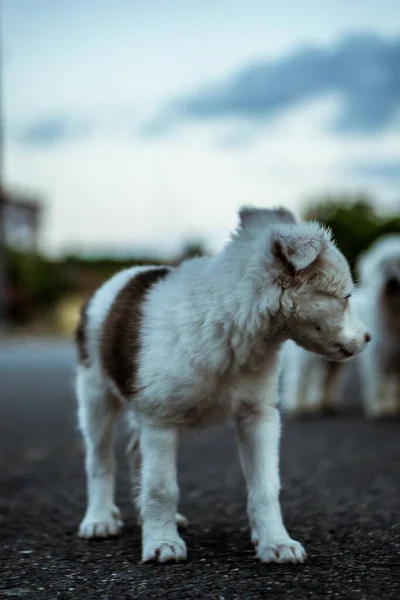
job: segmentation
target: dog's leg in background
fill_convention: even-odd
[[[264,562],[302,562],[305,558],[305,552],[300,543],[291,539],[283,523],[279,498],[280,487],[279,462],[280,416],[276,407],[259,407],[263,412],[251,414],[237,419],[237,427],[241,460],[248,487],[248,512],[252,535],[252,540],[256,547],[257,556]]]
[[[140,506],[142,522],[142,561],[155,560],[162,562],[185,559],[187,554],[185,542],[180,537],[177,529],[176,518],[179,493],[177,481],[176,456],[177,446],[177,432],[173,429],[158,428],[146,425],[141,428],[140,445],[142,460],[140,500]]]
[[[81,431],[85,442],[88,503],[86,513],[79,530],[79,535],[84,538],[105,537],[117,534],[122,526],[119,509],[114,505],[115,471],[115,460],[113,450],[113,442],[115,423],[119,410],[118,405],[109,397],[102,381],[90,368],[82,368],[79,372],[77,378],[78,418]]]
[[[366,415],[370,418],[388,418],[398,416],[399,412],[399,389],[397,383],[396,377],[384,374],[379,372],[375,372],[375,379],[372,381],[372,373],[364,374],[364,398]]]
[[[392,417],[398,415],[399,407],[398,390],[395,378],[388,377],[381,369],[378,363],[378,353],[374,347],[369,346],[358,358],[361,380],[364,405],[365,412],[367,417],[372,418]]]
[[[301,356],[302,350],[295,345],[291,340],[285,344],[282,365],[282,408],[286,413],[294,415],[300,411],[305,402],[304,395],[306,391],[305,389]]]
[[[346,365],[342,363],[328,361],[322,358],[320,359],[324,364],[324,376],[323,391],[321,407],[324,412],[330,414],[334,413],[337,411],[340,404],[340,389],[346,367]]]
[[[389,417],[398,417],[400,410],[400,405],[399,407],[400,397],[399,392],[398,379],[395,374],[385,374],[382,375],[380,391],[382,414]]]
[[[324,406],[324,401],[327,391],[327,363],[324,359],[301,348],[290,341],[285,349],[285,357],[282,378],[282,405],[285,412],[292,415],[314,414],[320,412]]]

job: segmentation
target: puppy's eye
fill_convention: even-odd
[[[318,331],[322,331],[322,329],[320,325],[315,325],[315,329]]]
[[[347,300],[352,296],[352,294],[348,294],[347,297],[346,295],[344,299]]]

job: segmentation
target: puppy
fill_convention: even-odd
[[[186,559],[187,549],[176,527],[185,521],[177,512],[178,498],[176,455],[178,432],[183,428],[204,426],[231,419],[236,426],[241,460],[248,488],[248,511],[252,538],[259,559],[264,562],[302,562],[306,556],[303,547],[289,536],[282,519],[279,497],[280,482],[278,466],[280,427],[277,399],[280,347],[289,338],[306,348],[338,361],[358,352],[365,346],[366,328],[347,308],[353,285],[347,262],[332,242],[330,233],[317,223],[295,223],[293,215],[284,209],[268,210],[245,208],[240,213],[240,226],[218,256],[191,259],[174,269],[162,267],[133,268],[118,273],[98,290],[83,309],[77,333],[79,360],[77,379],[78,417],[86,448],[86,466],[88,489],[88,506],[78,534],[85,538],[102,537],[117,534],[122,525],[119,511],[114,502],[115,466],[112,447],[115,421],[122,408],[127,408],[133,430],[129,453],[137,506],[142,526],[142,559],[162,562]]]
[[[356,361],[361,380],[363,401],[366,415],[372,418],[400,415],[400,235],[395,234],[382,237],[359,259],[357,267],[361,283],[351,302],[356,314],[368,325],[372,335],[372,340],[367,349],[357,357]],[[285,361],[283,377],[283,405],[286,410],[293,413],[316,412],[336,409],[340,399],[340,388],[345,371],[345,365],[332,363],[305,351],[290,341],[285,348]]]

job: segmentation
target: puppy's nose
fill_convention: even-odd
[[[368,331],[365,335],[365,343],[369,343],[370,342],[372,338],[371,339],[371,335]]]

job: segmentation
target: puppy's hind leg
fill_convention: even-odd
[[[78,416],[79,426],[84,439],[86,452],[86,468],[88,501],[86,513],[79,529],[79,536],[84,538],[105,537],[116,535],[122,527],[119,510],[114,503],[115,473],[115,460],[113,450],[113,443],[115,423],[120,407],[109,395],[100,376],[93,372],[91,368],[81,368],[78,373],[76,387],[78,403]]]
[[[142,465],[140,446],[140,429],[131,410],[127,414],[127,421],[129,429],[130,439],[126,450],[126,454],[129,466],[131,481],[131,486],[132,498],[136,511],[137,519],[141,525],[140,494],[141,465]]]
[[[136,509],[136,513],[139,524],[142,524],[141,509],[141,499],[140,492],[142,460],[140,444],[140,427],[135,418],[135,416],[131,410],[127,414],[127,418],[131,436],[126,451],[131,476],[132,498]],[[176,524],[180,527],[184,528],[188,526],[188,521],[185,516],[179,513],[176,513]]]

